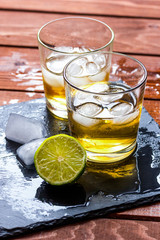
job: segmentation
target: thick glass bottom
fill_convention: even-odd
[[[56,108],[56,103],[55,105],[53,101],[52,104],[46,97],[46,104],[48,109],[56,118],[61,119],[68,119],[67,109],[61,109],[57,107]]]
[[[113,152],[109,154],[110,153],[105,154],[107,153],[98,153],[87,151],[87,159],[89,162],[102,163],[106,163],[104,164],[117,162],[124,159],[128,157],[135,151],[136,147],[136,142],[137,141],[133,142],[130,146],[126,148],[122,151],[117,152],[113,153]]]

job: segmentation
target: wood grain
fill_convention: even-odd
[[[40,61],[38,49],[8,48],[0,48],[1,49],[0,54],[0,89],[9,90],[23,90],[31,92],[43,92],[43,84],[41,70],[40,65]]]
[[[144,19],[127,18],[105,17],[96,17],[94,18],[101,20],[109,25],[113,29],[115,33],[114,48],[115,51],[131,53],[147,54],[151,54],[160,55],[160,46],[159,42],[160,36],[160,20]],[[25,12],[12,12],[12,18],[10,18],[10,11],[1,11],[0,18],[1,25],[0,32],[0,45],[18,46],[37,47],[37,33],[39,28],[44,24],[49,21],[59,18],[68,16],[70,15],[58,14],[39,13]],[[88,37],[88,41],[90,41],[90,36],[85,36]]]
[[[146,109],[149,113],[160,126],[160,101],[152,100],[145,100],[143,104]]]
[[[39,54],[38,49],[18,48],[14,48],[0,47],[0,89],[9,90],[22,90],[36,92],[43,92],[43,86],[41,72]],[[138,56],[134,56],[139,60],[146,66],[148,73],[148,77],[146,89],[145,94],[145,98],[160,99],[160,62],[159,57]]]
[[[35,99],[44,97],[44,94],[42,93],[28,92],[12,91],[0,91],[0,106],[5,105],[17,103],[32,100],[30,99]]]
[[[19,238],[14,238],[14,240],[20,240],[18,239],[25,240],[63,240],[96,240],[129,240],[127,239],[134,240],[155,240],[159,239],[160,233],[160,222],[138,221],[127,220],[111,219],[98,219],[96,220],[92,220],[85,222],[70,225],[66,226],[56,229],[43,232],[42,231],[38,233]]]
[[[133,209],[117,213],[111,214],[108,216],[111,218],[119,218],[126,219],[147,220],[151,220],[160,222],[160,203],[154,203],[156,204],[151,204],[146,206],[140,207]]]
[[[148,78],[145,96],[144,106],[153,118],[160,124],[160,46],[159,42],[160,36],[160,0],[125,0],[121,1],[117,0],[46,0],[0,0],[0,23],[1,21],[0,31],[0,105],[11,104],[37,98],[44,97],[41,75],[38,50],[33,48],[37,48],[37,31],[46,22],[62,17],[70,16],[79,14],[92,17],[103,21],[112,27],[115,33],[114,47],[114,51],[117,51],[131,54],[135,54],[135,57],[142,61],[146,67],[148,72]],[[98,219],[69,225],[54,229],[44,230],[34,234],[21,237],[14,238],[14,240],[68,240],[72,239],[81,240],[119,240],[123,239],[130,240],[156,240],[160,238],[160,203],[150,205],[117,213],[111,214],[102,219]]]
[[[140,1],[134,0],[125,0],[121,1],[117,0],[113,1],[113,0],[85,0],[49,0],[43,1],[45,0],[38,0],[38,5],[36,0],[0,0],[0,9],[24,10],[50,12],[58,12],[84,14],[109,15],[118,16],[129,16],[144,17],[159,18],[160,6],[160,2],[155,0],[151,1],[152,0],[144,0]]]

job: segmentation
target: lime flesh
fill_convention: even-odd
[[[64,134],[60,134],[48,138],[43,142],[37,150],[35,154],[34,159],[35,167],[37,172],[44,180],[52,185],[61,185],[71,183],[78,179],[84,171],[86,163],[86,152],[80,143],[73,137]]]

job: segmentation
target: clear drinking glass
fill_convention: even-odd
[[[68,112],[69,126],[72,135],[78,139],[87,151],[88,160],[99,163],[109,163],[118,161],[127,157],[136,149],[136,141],[142,107],[143,98],[147,76],[147,71],[143,64],[134,58],[129,56],[118,53],[100,52],[95,52],[97,53],[85,54],[75,59],[65,66],[64,72],[65,86]]]
[[[49,110],[56,116],[60,118],[67,118],[66,103],[64,87],[63,73],[63,69],[66,64],[74,58],[83,53],[98,51],[105,49],[108,51],[112,51],[113,45],[114,34],[111,28],[106,24],[100,21],[94,19],[83,17],[68,17],[66,18],[58,19],[50,22],[42,26],[38,33],[38,39],[43,80],[46,99],[46,103]]]

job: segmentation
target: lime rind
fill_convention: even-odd
[[[37,150],[34,157],[34,161],[37,172],[44,180],[52,185],[62,185],[72,183],[74,182],[81,176],[85,169],[86,163],[86,152],[82,145],[75,138],[65,134],[59,134],[54,136],[47,138],[40,146]]]

